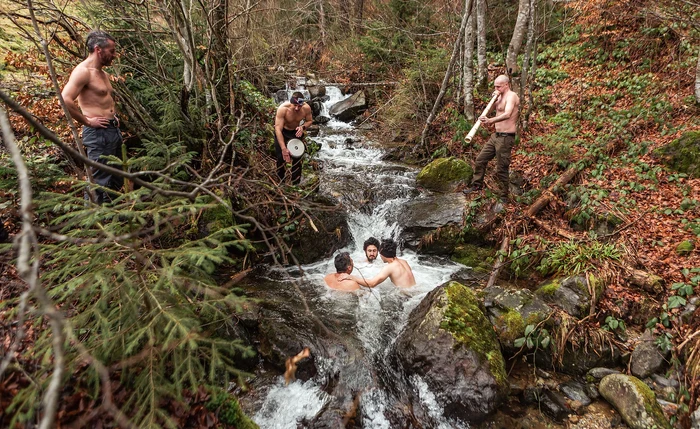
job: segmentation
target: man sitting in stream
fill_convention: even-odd
[[[357,282],[350,280],[339,281],[340,276],[346,276],[353,271],[354,265],[352,260],[348,252],[342,252],[335,257],[334,264],[337,272],[329,274],[324,278],[325,281],[328,286],[333,289],[345,291],[351,291],[360,289],[360,286]]]
[[[342,283],[349,282],[355,283],[372,288],[389,278],[393,284],[399,287],[410,287],[415,285],[416,283],[412,270],[406,261],[396,257],[396,252],[397,244],[391,239],[382,240],[379,250],[379,254],[383,262],[388,264],[374,277],[370,279],[359,278],[349,274],[342,274],[338,277]]]

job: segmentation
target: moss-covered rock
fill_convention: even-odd
[[[419,186],[429,189],[441,192],[450,192],[455,190],[458,186],[466,184],[471,181],[473,174],[471,166],[464,161],[453,157],[447,158],[440,158],[433,161],[421,170],[416,179]]]
[[[490,248],[486,248],[471,244],[461,244],[455,248],[451,257],[452,260],[459,263],[472,268],[474,272],[489,272],[494,262],[495,252],[496,251]]]
[[[499,286],[493,286],[485,290],[484,304],[487,310],[487,314],[493,325],[500,341],[506,352],[514,352],[513,340],[524,336],[524,332],[527,325],[536,325],[547,318],[553,310],[530,291],[526,289],[511,289]]]
[[[685,133],[679,138],[667,145],[657,149],[652,153],[656,156],[669,168],[675,171],[686,174],[691,177],[700,178],[700,131],[690,131]]]
[[[236,397],[222,389],[217,387],[210,387],[211,397],[209,401],[206,405],[207,409],[215,413],[219,419],[220,423],[224,424],[228,427],[233,427],[239,429],[257,429],[260,427],[252,421],[241,409],[240,405]]]
[[[690,240],[686,240],[678,244],[675,250],[678,255],[682,256],[686,256],[690,254],[691,254],[694,249],[694,242]]]
[[[582,276],[573,276],[565,278],[555,278],[548,281],[539,286],[535,293],[538,296],[548,303],[556,305],[574,317],[581,318],[587,315],[591,302],[591,294],[589,291],[589,284],[595,292],[595,301],[601,296],[604,288],[603,282],[597,279],[593,276],[589,276],[588,280]]]
[[[599,386],[599,391],[602,396],[615,407],[629,427],[633,429],[671,429],[672,427],[666,418],[651,389],[643,382],[635,377],[622,374],[611,374],[602,379]]]
[[[397,357],[407,375],[418,375],[426,382],[437,401],[444,408],[446,417],[459,419],[463,421],[479,421],[495,410],[507,398],[508,390],[504,360],[494,330],[479,305],[479,301],[474,292],[457,282],[450,282],[431,291],[411,314],[405,328],[397,340],[395,350]]]

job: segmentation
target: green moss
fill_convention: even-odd
[[[501,339],[510,342],[524,335],[525,323],[520,313],[512,309],[508,309],[507,312],[498,317],[495,324],[499,331]]]
[[[473,268],[475,272],[486,272],[490,271],[495,253],[493,249],[489,249],[470,244],[462,244],[455,249],[451,258],[454,261]]]
[[[448,303],[440,327],[448,332],[455,338],[456,344],[473,351],[489,362],[489,368],[497,383],[503,388],[507,388],[505,364],[493,327],[480,309],[476,295],[468,288],[456,282],[450,282],[445,289],[448,299]]]
[[[681,256],[686,256],[690,254],[691,254],[694,249],[694,245],[693,241],[688,240],[681,242],[676,248],[676,253]]]
[[[561,286],[560,280],[557,279],[550,282],[540,287],[536,292],[538,295],[552,297]]]
[[[203,211],[201,218],[202,223],[207,226],[207,230],[212,233],[234,225],[234,222],[232,212],[229,207],[222,205],[216,205]]]
[[[437,190],[445,190],[449,189],[453,182],[460,181],[467,183],[471,180],[473,173],[471,166],[458,158],[451,157],[449,158],[440,158],[433,161],[421,170],[416,179],[419,186]]]
[[[685,133],[679,138],[669,144],[654,151],[655,155],[661,158],[668,167],[676,171],[687,174],[692,177],[700,178],[700,131],[690,131]]]
[[[657,401],[654,393],[646,384],[637,378],[629,375],[629,379],[643,398],[644,406],[646,412],[653,420],[652,424],[656,427],[660,424],[659,429],[673,429],[664,415],[663,411]]]
[[[222,423],[233,426],[237,429],[259,429],[258,425],[245,415],[241,409],[238,401],[234,396],[219,388],[215,387],[211,387],[211,398],[206,405],[207,409],[215,413]]]

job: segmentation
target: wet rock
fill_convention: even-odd
[[[658,348],[650,331],[646,331],[639,340],[641,340],[632,353],[631,360],[631,373],[640,378],[645,378],[658,371],[663,367],[666,361],[664,353]]]
[[[560,391],[570,399],[574,401],[579,401],[583,406],[589,405],[592,401],[588,396],[586,392],[586,386],[578,382],[574,381],[570,381],[565,383],[564,383],[559,386]]]
[[[562,422],[570,415],[572,410],[567,404],[565,397],[557,392],[546,388],[538,387],[527,388],[524,394],[524,401],[537,406],[543,412],[558,422]]]
[[[657,385],[661,387],[665,387],[678,388],[679,386],[679,382],[675,379],[670,379],[662,376],[658,374],[652,374],[651,377],[652,381]]]
[[[493,286],[484,290],[485,294],[484,304],[487,309],[487,313],[498,335],[500,342],[505,348],[514,349],[513,341],[518,338],[523,337],[526,325],[536,325],[547,318],[554,311],[530,291],[526,289],[510,289],[500,286]]]
[[[329,114],[344,122],[349,122],[355,119],[356,117],[367,109],[367,104],[364,91],[358,91],[350,97],[335,104],[329,109]]]
[[[440,158],[436,159],[423,168],[416,178],[418,186],[428,189],[440,192],[453,192],[470,182],[473,175],[473,171],[470,165],[458,158],[451,157],[447,158]]]
[[[455,281],[432,290],[411,313],[406,326],[396,341],[394,353],[407,376],[418,375],[427,384],[439,405],[444,408],[444,416],[465,421],[477,421],[483,419],[497,408],[508,397],[508,383],[505,371],[505,365],[496,336],[489,322],[479,307],[477,298],[471,290]]]
[[[556,278],[541,285],[537,289],[536,294],[548,303],[556,305],[574,317],[581,318],[588,315],[588,311],[590,307],[591,297],[588,288],[586,277],[580,276],[575,276],[564,278]],[[600,296],[602,291],[599,291],[596,296]],[[592,280],[596,283],[603,283]]]
[[[305,87],[309,92],[310,97],[312,98],[322,97],[326,95],[326,86],[320,83],[315,79],[307,79]]]
[[[316,196],[314,202],[324,208],[318,211],[319,216],[312,216],[313,223],[305,216],[300,217],[296,233],[290,237],[289,243],[293,254],[301,264],[308,264],[322,259],[331,257],[335,251],[345,246],[350,242],[351,236],[347,219],[347,213],[336,205],[334,201],[327,197]]]
[[[614,406],[631,429],[671,429],[672,427],[666,419],[660,406],[654,394],[649,387],[636,377],[622,374],[613,374],[602,378],[599,388],[601,395]]]
[[[463,217],[464,196],[460,194],[443,194],[427,195],[423,194],[404,205],[401,211],[396,213],[396,219],[399,224],[404,225],[402,237],[405,247],[414,250],[418,250],[422,253],[446,255],[452,253],[458,241]],[[440,210],[435,210],[434,207],[440,207]]]
[[[585,387],[585,391],[587,396],[592,399],[598,399],[600,396],[599,392],[595,384],[593,383],[587,383]]]
[[[691,414],[690,418],[691,422],[691,429],[700,429],[700,407],[699,407]]]

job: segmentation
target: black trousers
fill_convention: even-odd
[[[284,183],[286,174],[286,163],[282,155],[282,150],[280,145],[276,138],[275,150],[276,154],[277,175],[279,179],[280,183]],[[292,158],[292,167],[291,176],[292,184],[297,185],[301,182],[302,168],[302,157],[296,158]],[[282,132],[285,144],[290,140],[296,138],[296,130],[288,130],[283,128]]]
[[[118,127],[111,125],[106,128],[94,128],[83,126],[83,143],[89,159],[106,165],[107,161],[101,157],[113,155],[118,157],[121,153],[122,135]],[[94,183],[104,187],[116,190],[120,189],[123,183],[123,179],[96,168],[91,168],[91,173]],[[98,204],[102,204],[111,200],[109,193],[97,188],[95,192]],[[120,168],[120,166],[113,165],[111,167]]]

